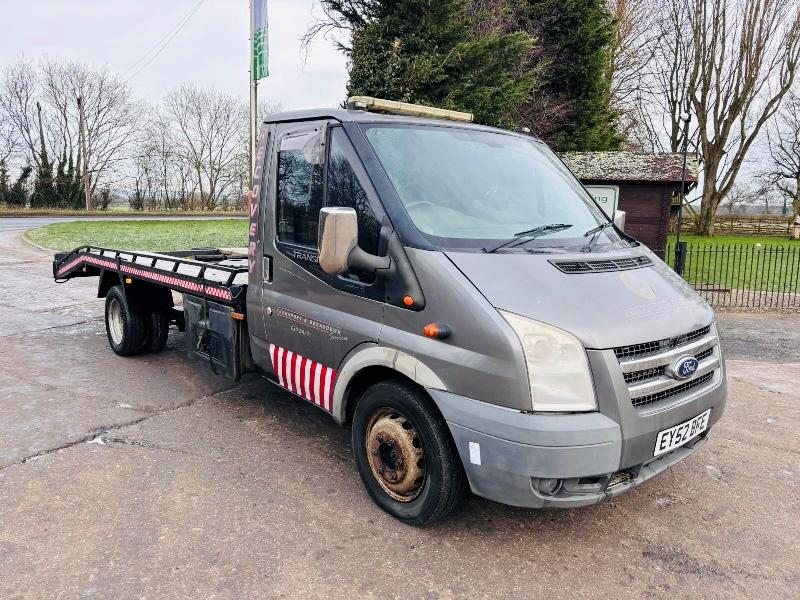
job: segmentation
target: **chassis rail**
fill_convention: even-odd
[[[122,276],[139,279],[177,291],[207,297],[220,303],[237,306],[243,304],[247,285],[248,268],[246,259],[228,258],[215,248],[175,253],[155,253],[119,250],[90,246],[81,246],[69,252],[56,254],[53,263],[53,276],[58,281],[63,281],[76,277],[99,276],[104,270],[118,273]]]

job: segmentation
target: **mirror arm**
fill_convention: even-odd
[[[391,268],[391,258],[387,256],[382,257],[373,255],[366,252],[357,245],[353,247],[348,256],[348,265],[368,272],[383,271],[384,276]]]

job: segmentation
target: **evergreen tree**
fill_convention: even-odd
[[[10,191],[9,180],[9,176],[7,166],[5,160],[0,161],[0,205],[8,202],[9,193]]]
[[[34,188],[30,199],[31,207],[35,207],[39,208],[44,207],[49,208],[58,206],[58,196],[55,188],[55,184],[53,172],[53,164],[49,159],[44,137],[44,130],[42,125],[41,106],[37,101],[37,108],[40,139],[40,144],[39,159],[36,174],[34,181]]]
[[[32,171],[32,166],[25,166],[21,171],[20,175],[10,189],[8,195],[8,205],[25,206],[28,200],[28,196],[26,188],[27,181]]]
[[[67,154],[65,149],[59,161],[55,179],[55,187],[58,205],[63,208],[81,209],[84,205],[82,181],[74,165],[72,151]]]
[[[545,60],[542,93],[547,98],[549,105],[558,107],[559,115],[544,136],[558,151],[578,150],[587,151],[614,150],[620,147],[621,141],[616,129],[617,115],[609,108],[610,82],[606,79],[607,65],[609,60],[608,47],[613,35],[613,22],[605,0],[515,0],[513,27],[528,32],[537,38],[542,48],[541,58]],[[535,132],[537,115],[534,111],[527,111],[526,120]],[[526,113],[524,105],[520,112]]]
[[[473,112],[478,122],[503,126],[513,126],[513,108],[529,99],[537,83],[535,73],[522,71],[526,56],[533,45],[533,39],[524,32],[504,33],[492,30],[477,36],[466,11],[467,0],[321,0],[326,11],[352,30],[352,46],[345,49],[350,59],[350,76],[347,89],[349,96],[364,95]]]
[[[65,208],[67,205],[69,193],[69,187],[68,176],[66,170],[67,160],[66,155],[66,151],[64,151],[59,159],[55,174],[54,186],[55,188],[55,194],[58,198],[57,203],[60,208]]]

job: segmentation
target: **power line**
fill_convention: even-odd
[[[207,0],[199,0],[186,16],[185,16],[172,28],[146,53],[129,68],[128,72],[135,68],[140,63],[146,61],[128,77],[125,79],[126,83],[130,81],[146,68],[154,60],[158,57],[161,53],[171,42],[191,19],[201,6]]]

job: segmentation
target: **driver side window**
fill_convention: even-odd
[[[277,170],[277,237],[279,241],[308,247],[316,249],[319,214],[323,204],[324,149],[321,129],[295,134],[290,134],[282,139],[278,153]]]

